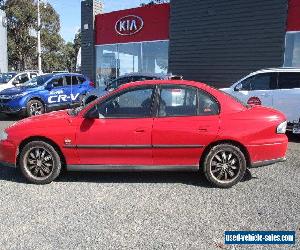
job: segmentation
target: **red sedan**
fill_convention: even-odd
[[[99,99],[82,109],[54,112],[22,120],[6,129],[0,136],[0,161],[5,164],[20,168],[24,176],[32,183],[41,184],[49,183],[56,179],[63,168],[72,171],[202,171],[212,184],[218,187],[231,187],[242,179],[247,168],[261,166],[285,160],[288,140],[285,134],[286,126],[286,119],[283,114],[273,109],[262,107],[252,107],[243,104],[226,94],[201,83],[189,81],[145,81],[125,85]]]

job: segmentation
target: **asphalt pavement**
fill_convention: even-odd
[[[300,249],[299,237],[300,233],[300,138],[290,136],[289,148],[286,162],[251,170],[247,174],[243,181],[230,189],[211,188],[203,176],[196,173],[64,173],[56,182],[43,186],[28,184],[17,170],[0,166],[0,249],[252,249]],[[296,245],[242,246],[224,244],[224,230],[295,230],[297,235]],[[0,116],[0,130],[6,127],[15,120]]]

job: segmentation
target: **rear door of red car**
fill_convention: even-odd
[[[205,146],[215,139],[219,130],[219,106],[216,100],[208,94],[194,87],[182,85],[166,85],[160,87],[157,103],[157,114],[154,120],[152,136],[153,150],[153,160],[155,165],[168,166],[175,169],[186,168],[198,168],[200,158]]]
[[[81,164],[86,165],[107,165],[108,169],[112,165],[123,166],[153,165],[152,153],[151,136],[153,121],[152,110],[151,110],[155,88],[151,85],[147,86],[125,90],[120,93],[115,95],[101,103],[95,106],[99,115],[99,119],[84,119],[77,134],[77,146]]]

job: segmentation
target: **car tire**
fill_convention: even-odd
[[[41,141],[32,141],[27,144],[22,148],[19,159],[19,163],[20,169],[23,175],[28,181],[32,183],[41,185],[50,183],[58,177],[61,171],[62,166],[61,159],[58,153],[53,146],[45,142]]]
[[[213,186],[221,188],[229,188],[241,181],[244,175],[247,168],[247,164],[246,159],[244,154],[239,147],[227,143],[225,144],[219,144],[211,148],[204,160],[203,165],[203,170],[205,175],[207,179]]]
[[[44,105],[40,100],[34,99],[32,100],[31,100],[27,103],[26,112],[27,116],[29,117],[43,114],[44,112],[45,114],[45,109]]]

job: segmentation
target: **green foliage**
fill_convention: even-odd
[[[147,3],[142,3],[141,6],[153,5],[158,4],[168,3],[171,1],[167,0],[151,0]]]
[[[55,10],[49,3],[45,4],[40,1],[41,26],[37,28],[37,1],[33,0],[7,0],[2,7],[5,9],[8,20],[8,48],[9,64],[10,68],[16,70],[37,69],[37,41],[36,32],[39,28],[41,32],[42,58],[42,68],[43,72],[51,72],[55,70],[67,70],[72,71],[75,67],[77,54],[75,52],[79,50],[80,44],[80,33],[76,35],[74,42],[76,41],[76,44],[70,43],[65,44],[65,42],[59,33],[60,29],[60,19],[58,14]],[[2,0],[0,0],[0,7]]]

